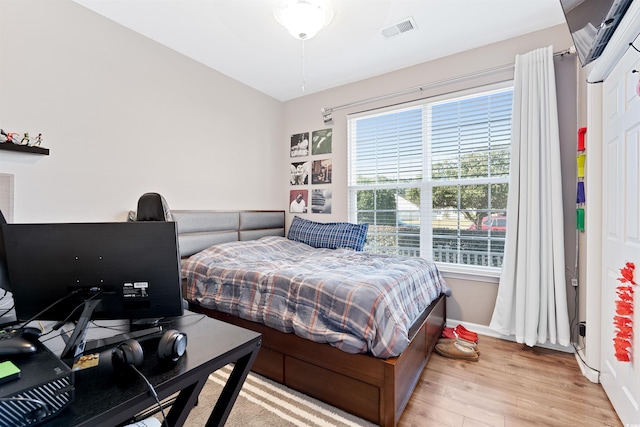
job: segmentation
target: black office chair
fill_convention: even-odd
[[[145,193],[139,198],[137,206],[135,221],[173,221],[173,219],[168,205],[163,196],[157,193]]]
[[[168,204],[164,198],[164,197],[157,193],[145,193],[139,198],[135,218],[131,218],[131,212],[130,215],[130,220],[137,221],[174,221],[169,208]],[[188,310],[188,302],[183,299],[183,308]]]

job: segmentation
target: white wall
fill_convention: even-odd
[[[281,103],[67,0],[1,0],[0,5],[0,127],[8,131],[44,135],[43,145],[52,152],[47,156],[0,151],[0,173],[13,175],[15,183],[14,222],[122,220],[143,192],[154,191],[163,194],[172,209],[283,209],[287,201],[281,196],[282,181],[274,172],[286,147],[282,146],[283,107]]]

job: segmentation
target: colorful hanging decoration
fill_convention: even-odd
[[[585,231],[585,212],[584,208],[577,208],[576,211],[576,226],[577,230],[581,231]]]
[[[586,146],[585,145],[585,135],[587,131],[587,127],[583,127],[578,129],[578,143],[577,150],[580,151],[585,151]]]
[[[576,203],[579,204],[583,204],[586,202],[586,198],[584,182],[580,180],[577,184],[577,192]]]
[[[616,288],[617,297],[615,315],[613,321],[615,329],[614,344],[615,356],[618,361],[627,362],[631,362],[633,331],[633,324],[632,320],[633,310],[633,296],[634,290],[633,285],[637,285],[633,278],[635,266],[632,262],[627,262],[624,267],[620,269],[621,275],[617,280],[621,283]]]

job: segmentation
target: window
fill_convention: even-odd
[[[444,98],[424,100],[420,103],[350,116],[348,121],[349,169],[349,219],[353,222],[370,224],[365,250],[374,252],[418,256],[449,264],[491,267],[501,267],[503,259],[510,157],[511,110],[513,89],[504,85],[478,89],[472,92],[452,94]]]

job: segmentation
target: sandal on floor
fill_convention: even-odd
[[[479,357],[478,353],[472,348],[466,347],[456,341],[437,343],[435,347],[435,351],[442,356],[455,359],[474,361],[478,361]]]

